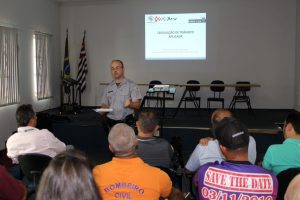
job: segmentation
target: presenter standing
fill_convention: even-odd
[[[106,116],[108,126],[111,127],[118,123],[126,123],[131,126],[134,124],[134,110],[140,108],[140,104],[142,97],[141,93],[137,85],[132,81],[124,77],[124,63],[120,60],[112,60],[111,65],[111,70],[112,76],[114,80],[107,86],[102,97],[101,104],[101,108],[111,108],[113,112],[108,112]]]

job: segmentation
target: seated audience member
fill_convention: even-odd
[[[78,200],[99,200],[100,198],[99,192],[94,181],[89,163],[85,155],[78,151],[74,150],[69,150],[59,154],[52,159],[49,165],[45,170],[41,178],[38,189],[36,200]]]
[[[172,183],[168,175],[158,168],[152,167],[145,163],[137,156],[136,147],[138,142],[134,130],[124,123],[119,123],[112,128],[108,136],[109,146],[110,150],[113,152],[115,157],[110,162],[96,166],[93,170],[94,177],[102,198],[105,200],[110,200],[122,198],[123,199],[129,199],[158,200],[160,197],[172,199],[184,199],[182,193],[178,190],[172,187]]]
[[[18,163],[17,159],[19,155],[30,153],[38,153],[46,155],[53,157],[59,153],[66,150],[66,145],[55,137],[52,133],[45,129],[40,130],[36,128],[37,120],[35,113],[31,105],[22,105],[17,109],[16,114],[16,119],[18,126],[17,132],[9,137],[6,144],[7,148],[7,156],[12,159],[12,163]]]
[[[200,166],[209,162],[213,162],[218,161],[220,162],[224,160],[224,157],[221,152],[219,148],[219,141],[214,138],[207,137],[209,138],[203,138],[200,140],[200,144],[197,145],[190,157],[185,167],[189,172],[195,172]],[[222,109],[218,109],[213,112],[213,113],[211,117],[212,128],[212,132],[214,135],[215,124],[216,124],[225,118],[232,117],[232,113],[228,110]],[[253,164],[255,163],[256,157],[256,144],[255,140],[251,135],[249,144],[248,155],[249,161]]]
[[[284,198],[284,200],[299,200],[300,198],[300,175],[297,175],[290,183],[286,191]]]
[[[295,112],[288,115],[284,123],[283,132],[285,140],[282,144],[276,144],[269,146],[265,155],[263,159],[262,166],[266,169],[272,170],[276,175],[285,170],[291,168],[300,168],[300,112]]]
[[[239,121],[233,118],[224,118],[221,122],[217,124],[215,131],[216,137],[220,143],[219,147],[226,160],[220,163],[217,162],[213,163],[208,163],[201,166],[195,176],[195,185],[198,187],[199,200],[208,199],[217,199],[216,195],[224,199],[276,199],[278,184],[276,176],[269,171],[252,164],[248,160],[248,152],[249,137],[247,128]]]
[[[138,116],[138,120],[136,123],[138,131],[138,138],[137,136],[138,141],[137,152],[139,157],[143,159],[144,162],[150,165],[155,166],[164,167],[168,168],[171,167],[171,161],[173,153],[173,149],[169,142],[162,138],[154,137],[154,133],[158,130],[159,126],[159,120],[155,112],[150,110],[141,110]]]
[[[26,190],[22,183],[14,178],[7,172],[6,168],[2,165],[0,165],[0,199],[5,200],[25,200],[26,198]]]

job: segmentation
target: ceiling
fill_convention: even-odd
[[[55,0],[58,2],[82,2],[95,1],[104,1],[102,0]]]

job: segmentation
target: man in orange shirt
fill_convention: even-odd
[[[114,153],[115,157],[110,162],[96,166],[93,170],[94,178],[101,195],[104,200],[111,200],[120,198],[125,199],[137,199],[150,200],[159,199],[159,197],[174,199],[184,199],[182,193],[178,190],[172,187],[172,182],[166,173],[157,168],[152,167],[145,163],[137,156],[136,147],[138,142],[133,129],[124,123],[121,123],[114,126],[111,130],[108,137],[110,150]]]

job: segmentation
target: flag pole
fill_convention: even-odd
[[[66,33],[65,48],[64,62],[63,66],[64,78],[70,78],[70,69],[69,56],[68,41],[68,29],[66,29]]]

